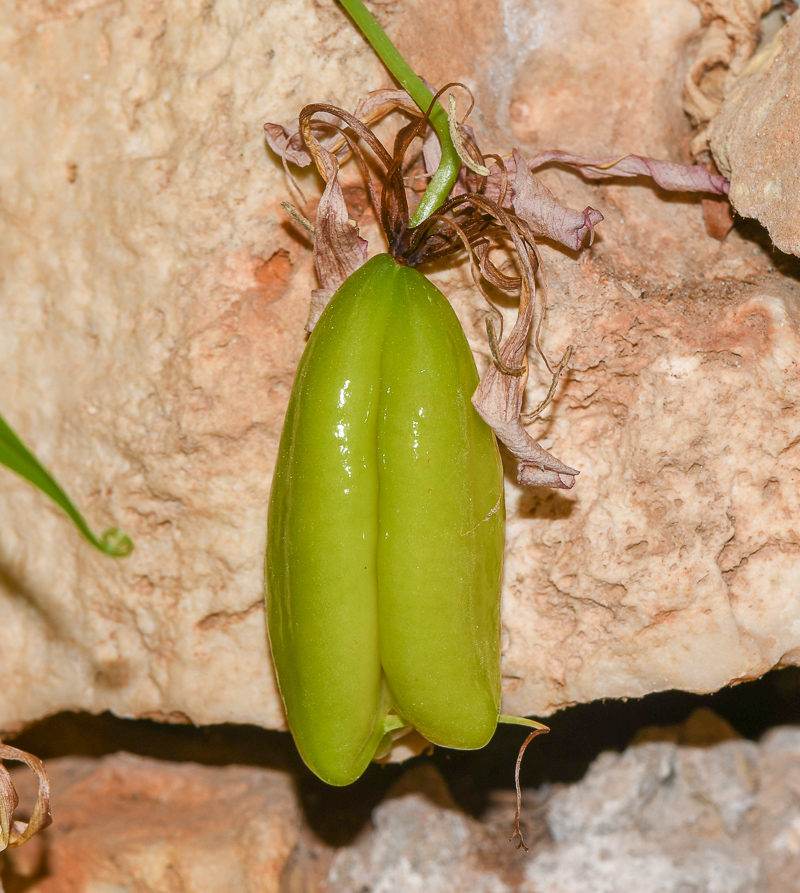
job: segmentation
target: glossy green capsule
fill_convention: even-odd
[[[500,711],[500,596],[505,519],[501,460],[494,436],[469,401],[479,382],[474,360],[458,319],[442,293],[417,271],[380,254],[354,273],[334,295],[315,327],[298,368],[282,434],[270,498],[266,560],[266,597],[271,651],[290,727],[303,760],[322,779],[337,786],[358,779],[374,756],[388,746],[390,731],[411,725],[432,743],[459,749],[481,748],[493,737]]]

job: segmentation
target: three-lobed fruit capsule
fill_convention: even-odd
[[[387,748],[391,730],[411,725],[433,743],[462,750],[483,747],[494,734],[500,710],[500,596],[505,524],[502,467],[494,436],[469,401],[479,382],[474,360],[456,315],[441,292],[418,271],[379,254],[354,273],[335,294],[312,332],[297,372],[282,433],[270,499],[266,561],[266,600],[272,656],[290,727],[303,760],[324,782],[345,786],[358,778],[375,755]]]

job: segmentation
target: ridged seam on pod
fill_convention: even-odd
[[[270,499],[266,561],[266,601],[273,660],[291,731],[305,763],[324,781],[343,786],[359,778],[392,729],[411,725],[434,744],[465,749],[483,747],[494,734],[500,711],[500,597],[505,521],[502,468],[494,436],[469,403],[479,381],[474,360],[456,315],[441,292],[418,271],[379,254],[354,273],[335,294],[312,332],[297,372],[282,433]]]

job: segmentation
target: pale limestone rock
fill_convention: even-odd
[[[646,744],[599,756],[582,782],[558,788],[524,792],[523,829],[532,850],[527,855],[506,841],[514,798],[496,794],[478,823],[437,798],[435,783],[396,792],[373,811],[372,826],[356,844],[335,854],[328,875],[328,891],[353,893],[366,889],[386,891],[431,890],[464,891],[489,890],[493,893],[690,893],[781,893],[795,889],[800,870],[800,811],[798,804],[800,729],[786,728],[771,731],[760,744],[733,740],[710,748],[682,747],[672,744]]]
[[[800,106],[800,16],[794,15],[765,48],[755,56],[727,94],[709,129],[710,145],[719,169],[731,180],[730,200],[737,212],[746,217],[755,217],[766,227],[774,244],[784,252],[800,255]]]
[[[713,692],[735,678],[755,678],[777,664],[795,662],[800,632],[800,548],[794,520],[800,511],[797,486],[798,379],[800,288],[775,275],[747,288],[718,283],[673,292],[648,288],[636,299],[611,278],[558,311],[576,346],[571,375],[543,431],[554,452],[583,473],[569,495],[541,492],[515,495],[511,501],[504,611],[508,631],[504,658],[509,710],[525,710],[530,703],[547,704],[547,713],[567,701],[642,694],[666,688]]]
[[[747,741],[727,742],[708,749],[682,748],[668,744],[647,744],[630,748],[623,754],[601,754],[582,781],[556,794],[548,806],[547,823],[554,846],[535,855],[526,868],[526,881],[519,893],[547,890],[557,893],[585,891],[590,877],[592,893],[670,893],[693,890],[711,893],[778,893],[795,888],[800,872],[800,811],[797,806],[797,758],[800,753],[800,730],[788,727],[770,732],[759,745]]]
[[[0,730],[64,709],[281,727],[283,718],[267,655],[261,599],[262,557],[270,476],[314,282],[310,256],[278,206],[289,194],[280,166],[264,151],[263,121],[291,121],[305,102],[327,98],[349,107],[388,77],[332,2],[178,4],[31,2],[11,10],[0,25],[0,79],[6,137],[0,145],[0,265],[5,324],[0,332],[0,409],[84,508],[97,529],[117,522],[134,536],[137,550],[125,561],[113,562],[91,551],[55,510],[10,473],[0,473]],[[659,194],[644,183],[590,185],[571,174],[549,169],[543,179],[574,208],[592,204],[606,216],[593,250],[581,258],[543,246],[552,286],[544,345],[552,356],[574,341],[576,357],[555,404],[532,431],[582,475],[569,495],[518,491],[509,474],[509,545],[504,603],[506,711],[546,714],[571,701],[633,695],[670,687],[710,690],[800,656],[796,518],[798,297],[795,280],[769,271],[769,262],[734,232],[723,245],[706,237],[697,200]],[[429,81],[461,78],[475,87],[478,105],[472,120],[487,150],[563,148],[588,154],[632,151],[687,162],[690,130],[679,106],[688,45],[700,18],[689,1],[651,0],[636,12],[599,0],[532,6],[508,1],[497,12],[477,3],[447,3],[405,32],[419,8],[380,5],[387,27]],[[487,363],[482,309],[463,263],[431,275],[452,299],[480,360]],[[546,377],[532,376],[531,401],[541,396]],[[299,179],[312,197],[320,185],[306,174]],[[363,206],[363,193],[350,186],[347,199]],[[368,217],[362,231],[382,250]]]
[[[497,852],[502,864],[506,840],[490,840],[481,824],[460,811],[450,797],[442,778],[431,765],[423,765],[409,771],[372,814],[370,828],[354,845],[339,850],[332,859],[327,878],[327,889],[339,893],[358,893],[365,890],[388,891],[418,891],[428,893],[511,893],[511,887],[494,871],[482,864],[481,847]]]
[[[268,118],[291,119],[302,105],[320,96],[350,104],[383,77],[379,64],[332,3],[233,3],[26,3],[5,15],[0,32],[0,69],[6,137],[0,149],[4,326],[0,332],[0,390],[2,410],[99,528],[116,521],[133,535],[137,550],[124,562],[114,563],[90,551],[43,498],[3,471],[0,552],[2,689],[0,727],[9,727],[65,708],[217,721],[253,722],[275,727],[284,722],[267,655],[261,593],[267,498],[278,433],[299,354],[313,273],[305,250],[288,231],[279,204],[287,193],[282,169],[265,153],[262,126]]]

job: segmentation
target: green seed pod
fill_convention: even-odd
[[[376,754],[387,746],[389,731],[411,725],[433,743],[458,749],[482,748],[494,734],[500,710],[500,596],[505,522],[502,467],[494,436],[469,401],[479,382],[474,360],[457,317],[440,291],[417,271],[380,254],[369,261],[340,286],[316,325],[298,368],[282,434],[270,499],[266,561],[266,595],[271,651],[291,731],[306,764],[325,782],[345,786],[359,777]]]

